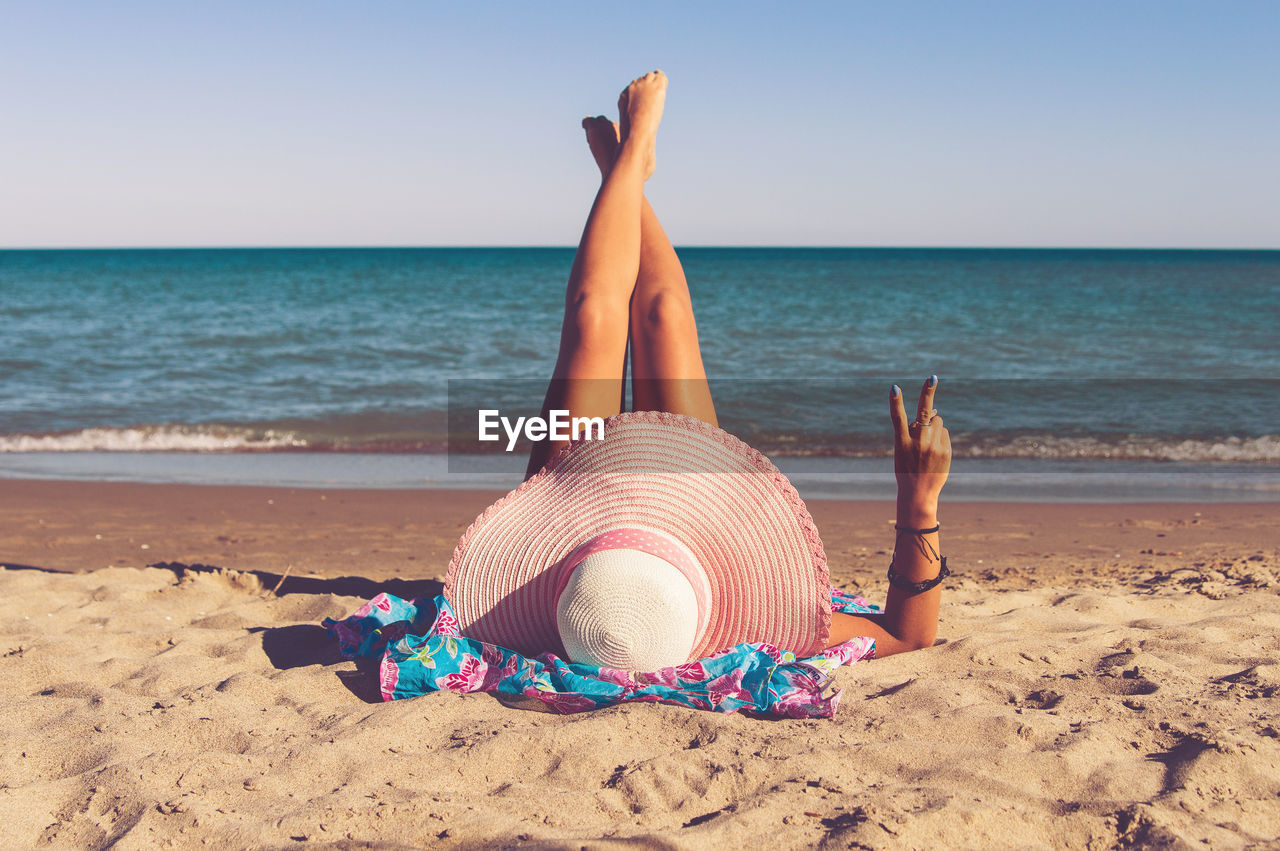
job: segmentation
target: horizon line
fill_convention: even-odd
[[[808,249],[887,250],[1002,250],[1059,251],[1187,251],[1278,252],[1280,247],[1234,246],[1088,245],[912,244],[786,244],[688,243],[674,246],[679,249],[771,249],[804,250]],[[576,250],[577,245],[568,245],[503,243],[499,244],[216,244],[198,245],[56,245],[0,246],[0,251],[144,251],[247,250],[440,250],[519,249]]]

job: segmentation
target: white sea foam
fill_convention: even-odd
[[[22,434],[0,435],[0,452],[73,452],[96,451],[145,452],[179,451],[192,452],[215,452],[264,450],[307,447],[307,442],[291,432],[264,431],[218,426],[173,426],[159,425],[122,428],[92,428],[52,434]]]
[[[1280,462],[1280,435],[1265,435],[1256,437],[1193,438],[1183,439],[1160,437],[1131,436],[1117,439],[1105,439],[1090,437],[1023,436],[1006,442],[981,442],[956,453],[969,457],[1007,458],[1154,460],[1194,462],[1234,462],[1239,463]]]
[[[957,458],[992,459],[1073,459],[1210,463],[1280,464],[1280,434],[1251,437],[1176,438],[1168,436],[1062,436],[1035,434],[1012,437],[990,434],[967,435],[962,433],[953,435]],[[351,437],[310,439],[295,431],[212,425],[145,425],[125,428],[98,427],[57,433],[23,433],[0,435],[0,453],[43,452],[253,452],[296,449],[316,451],[368,451],[369,443]],[[833,452],[825,441],[826,452],[804,452],[805,435],[793,435],[785,445],[775,445],[766,439],[758,442],[764,452],[781,457],[815,454],[854,457],[881,457],[886,451],[879,440],[864,445],[846,441]],[[398,451],[417,453],[424,451],[420,440],[405,441]],[[395,439],[378,440],[378,451],[396,451]]]

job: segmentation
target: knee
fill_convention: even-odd
[[[650,297],[645,304],[640,306],[640,321],[645,331],[651,335],[677,334],[690,331],[694,326],[693,308],[686,297],[669,291],[660,291]]]
[[[591,294],[580,294],[566,305],[566,325],[573,329],[580,346],[606,345],[620,336],[625,340],[628,318],[628,304],[617,299]]]

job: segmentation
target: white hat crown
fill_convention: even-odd
[[[592,550],[573,565],[556,602],[556,623],[566,655],[573,662],[626,670],[653,671],[687,662],[705,627],[710,589],[705,574],[687,549],[664,534],[665,541],[659,552],[680,553],[683,569],[662,556],[645,550],[622,547]]]

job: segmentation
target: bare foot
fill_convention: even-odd
[[[619,97],[620,127],[620,145],[619,156],[636,156],[642,165],[645,179],[652,175],[656,164],[656,137],[664,106],[668,81],[666,75],[658,69],[631,82]]]
[[[619,125],[602,116],[584,118],[582,123],[592,155],[601,171],[602,178],[607,176],[617,157],[620,140]]]

